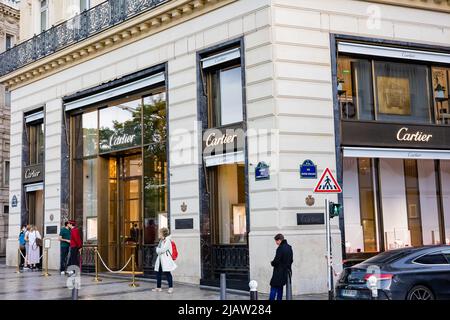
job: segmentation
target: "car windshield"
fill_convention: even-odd
[[[395,260],[405,256],[410,253],[410,250],[396,250],[394,251],[389,251],[383,252],[363,262],[365,264],[369,263],[372,264],[379,264],[391,262]]]

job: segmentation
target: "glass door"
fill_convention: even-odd
[[[118,216],[120,236],[120,244],[118,249],[119,261],[119,266],[124,266],[134,253],[137,271],[142,269],[142,258],[140,253],[142,246],[142,168],[142,158],[141,154],[119,157],[120,180],[119,183],[119,218]],[[131,272],[131,262],[126,270]]]

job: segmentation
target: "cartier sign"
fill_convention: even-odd
[[[410,133],[408,127],[404,127],[399,130],[398,131],[396,137],[398,141],[412,141],[425,142],[429,142],[430,140],[433,136],[432,134],[425,134],[421,131],[417,131],[414,133]]]
[[[31,183],[43,181],[43,167],[42,163],[37,165],[33,165],[25,167],[24,166],[23,173],[23,182],[26,183]]]
[[[225,128],[214,128],[204,131],[203,136],[203,152],[204,156],[221,154],[239,151],[243,150],[245,135],[243,129],[238,127],[229,127]]]
[[[430,125],[412,125],[376,122],[350,121],[341,121],[342,137],[342,145],[347,146],[384,147],[409,148],[438,149],[450,149],[450,126]]]
[[[113,133],[108,137],[105,137],[100,144],[100,150],[104,152],[112,150],[135,145],[137,141],[136,136],[136,134],[127,134],[125,133],[119,134],[117,132]]]

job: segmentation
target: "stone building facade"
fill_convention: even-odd
[[[6,93],[4,86],[0,84],[0,256],[6,255],[6,241],[8,237],[9,198],[9,164],[10,128],[10,93]],[[0,52],[4,51],[15,44],[18,40],[19,34],[19,15],[18,2],[3,0],[0,3]]]
[[[333,264],[336,275],[342,270],[343,260],[413,243],[446,242],[450,193],[447,139],[427,144],[405,140],[402,126],[395,141],[393,118],[413,132],[438,130],[436,137],[446,136],[447,96],[433,92],[429,76],[439,67],[441,81],[448,80],[450,25],[448,1],[266,0],[211,0],[127,1],[128,7],[115,6],[125,2],[109,0],[41,34],[53,37],[55,33],[65,39],[39,51],[39,59],[25,54],[0,70],[0,81],[12,91],[11,197],[17,197],[19,205],[11,210],[7,262],[15,265],[19,225],[32,219],[52,241],[49,265],[56,269],[59,263],[58,231],[67,218],[75,218],[82,228],[85,246],[83,259],[87,271],[92,270],[95,247],[111,267],[121,268],[133,254],[142,273],[151,277],[157,228],[169,226],[180,253],[175,280],[196,284],[217,285],[220,272],[226,272],[233,287],[246,289],[249,279],[258,280],[260,292],[268,292],[272,269],[270,262],[275,252],[274,235],[283,232],[294,248],[293,293],[325,293],[328,282],[324,217],[326,196],[313,191],[319,177],[328,167],[343,187],[344,195],[328,195],[328,200],[345,204],[343,215],[331,221]],[[378,80],[370,74],[358,79],[353,72],[371,64],[375,73],[401,68],[399,85],[380,74]],[[317,165],[317,178],[309,179],[301,175],[300,165],[307,163]],[[374,101],[357,100],[363,95],[384,97],[384,104],[373,112]],[[348,90],[351,81],[369,81],[367,90]],[[371,136],[365,130],[381,124],[390,130]],[[391,177],[402,188],[377,190]],[[413,82],[405,70],[421,70],[421,82]],[[428,211],[434,212],[430,224],[417,226]],[[27,132],[33,132],[34,151],[31,159]],[[361,108],[368,108],[368,118],[359,117]],[[373,91],[379,79],[384,89]],[[428,92],[423,101],[416,92]],[[315,216],[304,221],[302,214]],[[395,222],[385,218],[396,216]]]

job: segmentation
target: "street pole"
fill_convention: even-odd
[[[327,276],[328,294],[328,298],[329,300],[333,300],[333,276],[332,272],[331,261],[332,257],[331,256],[332,252],[331,245],[330,219],[328,209],[329,211],[329,204],[328,195],[325,199],[325,210],[324,216],[325,214],[326,234],[326,246],[327,252],[326,256],[327,260]]]

